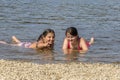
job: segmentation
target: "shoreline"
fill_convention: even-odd
[[[16,61],[0,60],[0,80],[120,80],[120,75],[119,77],[120,71],[120,64],[114,63],[107,63],[109,64],[101,63],[87,63],[81,62],[77,63],[71,62],[72,63],[67,63],[61,64],[63,63],[51,64],[40,64],[28,62]]]

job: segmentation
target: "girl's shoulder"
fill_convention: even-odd
[[[68,43],[68,42],[67,38],[64,38],[64,43]]]
[[[85,38],[81,37],[80,36],[79,40],[85,40]]]
[[[80,43],[87,41],[84,39],[86,38],[81,37],[79,39]]]

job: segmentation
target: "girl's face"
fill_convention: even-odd
[[[48,33],[44,38],[43,37],[44,41],[50,44],[54,44],[54,41],[55,37],[53,33]]]
[[[77,36],[74,36],[69,33],[67,33],[66,37],[68,40],[69,41],[72,43],[76,42],[77,38]]]

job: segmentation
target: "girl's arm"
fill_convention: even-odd
[[[42,41],[40,41],[36,43],[36,48],[40,49],[45,48],[53,48],[53,45],[51,44],[48,43],[50,42],[46,42],[46,43]]]
[[[80,44],[79,44],[82,49],[82,50],[79,51],[84,52],[88,51],[88,47],[86,43],[86,40],[83,38],[80,39]]]
[[[31,44],[29,48],[38,49],[49,48],[53,48],[53,45],[52,45],[48,43],[44,43],[43,41],[38,41],[40,42],[35,42]]]
[[[69,49],[67,47],[68,43],[67,39],[65,37],[63,44],[62,49]]]

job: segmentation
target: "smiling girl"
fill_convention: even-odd
[[[14,36],[12,36],[12,40],[16,43],[12,44],[10,44],[8,45],[19,46],[26,48],[39,49],[46,49],[44,48],[49,49],[53,49],[54,46],[55,34],[54,30],[50,29],[47,29],[43,31],[43,32],[39,37],[37,41],[31,42],[23,42],[18,39]],[[7,42],[1,41],[0,42],[0,43],[5,44],[9,44]]]
[[[90,42],[87,42],[83,37],[79,37],[77,29],[74,27],[69,27],[68,29],[67,27],[65,34],[66,36],[64,40],[62,49],[68,49],[77,50],[84,51],[88,51],[89,46],[94,43],[94,38],[91,38]]]

